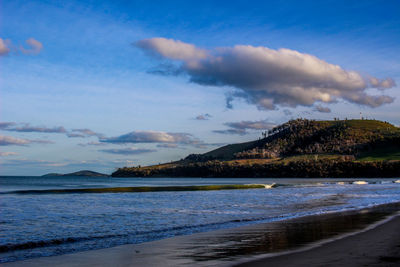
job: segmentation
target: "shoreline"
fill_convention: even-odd
[[[80,252],[56,256],[35,258],[22,261],[3,263],[4,266],[150,266],[175,266],[191,264],[198,266],[230,266],[239,264],[239,266],[252,266],[256,264],[263,266],[271,260],[276,264],[281,260],[287,260],[287,255],[294,255],[298,258],[312,251],[324,248],[330,244],[345,243],[347,239],[351,239],[366,233],[373,233],[378,229],[384,228],[383,232],[387,232],[387,225],[392,225],[393,221],[400,222],[400,203],[396,202],[363,209],[307,216],[281,221],[255,224],[234,228],[174,237],[145,243],[124,245],[110,248]],[[317,253],[318,259],[324,260],[327,256],[321,257]],[[398,223],[397,232],[400,233],[400,223]],[[291,264],[286,262],[282,265]],[[367,241],[372,239],[367,237]]]

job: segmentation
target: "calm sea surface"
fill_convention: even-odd
[[[235,179],[165,178],[105,178],[83,177],[0,177],[0,262],[14,261],[28,258],[63,254],[86,250],[110,247],[124,244],[145,242],[163,238],[263,222],[276,221],[307,215],[363,208],[381,204],[400,201],[400,183],[394,179]],[[122,193],[16,194],[16,190],[33,190],[146,186],[154,187],[159,186],[245,184],[264,184],[269,185],[275,183],[279,186],[273,188],[236,190]],[[361,180],[367,183],[351,183]]]

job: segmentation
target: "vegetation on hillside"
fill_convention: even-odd
[[[204,154],[192,154],[180,161],[167,164],[143,167],[119,168],[112,176],[132,176],[136,177],[161,176],[216,177],[392,177],[400,175],[400,129],[389,123],[375,120],[346,120],[320,121],[301,119],[296,119],[278,126],[263,134],[263,138],[250,142],[228,145]]]

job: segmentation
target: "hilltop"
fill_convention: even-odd
[[[289,121],[263,133],[263,137],[249,142],[227,145],[203,154],[191,154],[182,160],[170,163],[138,168],[120,168],[111,175],[115,176],[184,176],[229,177],[344,177],[348,176],[373,177],[396,176],[400,175],[400,128],[386,122],[375,120],[344,120],[322,121],[297,119]]]

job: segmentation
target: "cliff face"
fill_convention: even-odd
[[[371,120],[346,120],[320,121],[297,119],[278,126],[263,134],[264,138],[254,141],[243,143],[228,145],[204,154],[193,154],[178,162],[139,168],[120,168],[112,176],[181,176],[224,177],[391,177],[400,175],[400,129],[386,122]]]

